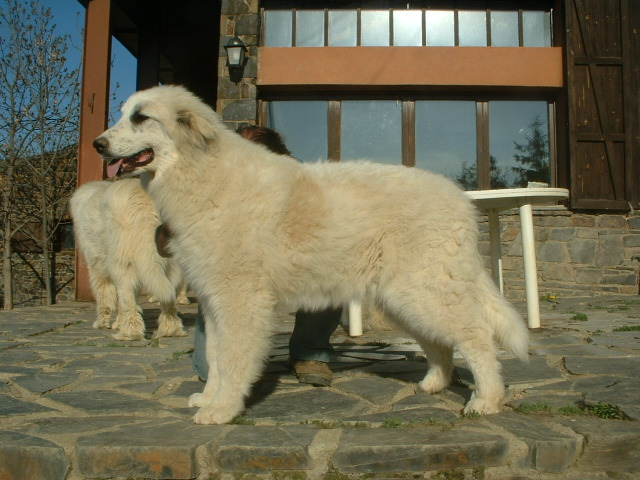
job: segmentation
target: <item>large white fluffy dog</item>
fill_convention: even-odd
[[[476,390],[464,410],[492,414],[500,409],[504,392],[494,340],[523,360],[527,359],[528,331],[520,316],[500,294],[482,264],[477,248],[478,234],[475,209],[463,191],[444,177],[417,169],[363,162],[303,164],[290,157],[277,155],[227,129],[209,107],[181,87],[163,86],[136,93],[122,107],[122,119],[93,142],[96,149],[120,175],[143,174],[152,178],[147,187],[158,208],[163,221],[168,223],[174,235],[170,248],[203,306],[206,323],[209,376],[203,393],[191,395],[188,405],[201,407],[194,417],[197,423],[224,423],[241,413],[252,383],[258,378],[269,349],[276,307],[315,310],[369,299],[382,308],[389,318],[416,338],[428,356],[429,370],[418,386],[427,392],[439,392],[449,384],[453,369],[452,354],[454,347],[464,356],[475,378]]]
[[[153,295],[160,303],[161,312],[158,321],[157,337],[186,335],[176,309],[176,292],[181,292],[181,303],[188,302],[184,296],[184,284],[182,274],[173,261],[159,256],[154,239],[155,231],[160,222],[151,198],[142,188],[138,179],[124,179],[119,181],[99,181],[86,183],[73,193],[70,203],[76,239],[88,266],[91,286],[96,300],[97,318],[93,327],[120,329],[114,336],[117,340],[131,340],[144,338],[145,326],[136,297],[141,287]],[[117,312],[116,322],[112,325],[112,313]]]

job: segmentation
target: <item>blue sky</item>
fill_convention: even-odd
[[[76,0],[42,0],[43,4],[51,10],[56,28],[56,33],[60,35],[70,34],[71,38],[71,45],[68,52],[69,60],[74,68],[81,61],[82,37],[82,31],[84,27],[85,15],[85,8]],[[114,40],[112,46],[112,60],[111,83],[110,92],[116,92],[115,108],[135,91],[136,63],[134,57],[118,42]]]

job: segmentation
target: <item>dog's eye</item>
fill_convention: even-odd
[[[149,119],[149,117],[143,114],[139,111],[134,111],[130,117],[131,123],[136,124],[140,124]]]

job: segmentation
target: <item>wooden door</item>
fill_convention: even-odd
[[[638,207],[638,133],[637,122],[638,102],[637,60],[638,24],[636,0],[566,0],[567,52],[567,71],[569,110],[569,148],[571,171],[571,185],[572,207],[580,209],[605,209],[626,210]]]

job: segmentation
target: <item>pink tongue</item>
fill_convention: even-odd
[[[121,159],[114,163],[110,164],[107,165],[107,174],[108,178],[112,178],[116,176],[120,169],[123,160]]]

